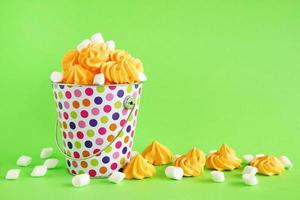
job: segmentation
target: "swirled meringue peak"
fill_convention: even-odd
[[[161,144],[157,141],[153,141],[150,145],[146,147],[142,153],[142,156],[152,164],[157,165],[161,165],[170,163],[172,159],[173,155],[173,153],[165,146]]]
[[[221,171],[226,170],[232,170],[240,167],[241,165],[242,160],[237,157],[235,151],[227,145],[226,144],[222,144],[221,148],[216,152],[213,153],[208,156],[206,162],[207,166],[209,169],[213,169]]]
[[[283,163],[276,157],[271,155],[265,155],[267,156],[258,157],[254,159],[251,163],[251,166],[253,166],[257,168],[258,169],[258,173],[269,176],[277,175],[282,173],[285,170],[284,167]]]
[[[199,149],[194,147],[194,148],[189,151],[186,155],[189,157],[193,157],[199,162],[203,165],[205,165],[206,159],[205,155],[203,151]]]
[[[156,172],[156,171],[155,167],[151,164],[147,162],[147,160],[142,157],[142,156],[138,154],[139,155],[134,156],[130,161],[124,168],[125,177],[128,179],[141,179],[154,176]]]
[[[204,164],[201,163],[197,158],[193,156],[183,155],[175,160],[174,165],[174,166],[182,168],[184,172],[184,176],[197,176],[201,175],[204,169]]]

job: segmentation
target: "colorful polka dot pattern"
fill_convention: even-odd
[[[107,177],[114,171],[120,170],[129,160],[133,144],[134,132],[136,124],[139,105],[142,88],[142,84],[135,84],[112,86],[83,86],[73,85],[53,84],[54,95],[57,106],[57,110],[59,122],[63,135],[63,143],[65,153],[70,156],[81,159],[96,154],[98,156],[82,160],[78,160],[66,159],[69,172],[75,174],[87,173],[92,177]],[[129,117],[130,111],[124,108],[123,102],[127,96],[132,96],[136,98],[137,105],[135,106],[134,110]],[[118,135],[123,126],[124,128],[120,135]],[[109,148],[103,149],[110,144]]]

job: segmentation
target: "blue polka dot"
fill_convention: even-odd
[[[85,146],[88,148],[91,148],[92,146],[92,142],[88,140],[85,142]]]
[[[104,156],[106,157],[103,157],[102,162],[105,163],[109,163],[110,159],[108,156]]]
[[[76,126],[74,122],[70,122],[69,124],[70,128],[74,130],[76,127]]]
[[[138,83],[137,85],[136,83],[134,87],[137,89],[139,87]]]
[[[62,89],[64,89],[64,85],[60,85],[58,86]]]
[[[73,146],[71,142],[69,142],[67,143],[67,144],[70,150],[71,148],[72,150]]]
[[[59,109],[62,109],[62,105],[60,101],[58,104]]]
[[[126,131],[129,132],[130,132],[131,128],[130,124],[128,127],[127,125]]]

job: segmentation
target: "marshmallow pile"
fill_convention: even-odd
[[[56,167],[59,161],[57,160],[59,159],[49,158],[50,157],[51,157],[53,153],[53,148],[51,147],[46,147],[48,148],[43,148],[40,153],[40,158],[42,159],[46,159],[42,165],[38,165],[34,166],[33,171],[32,169],[31,176],[34,177],[39,177],[44,176],[47,172],[48,169],[52,169]],[[16,164],[21,167],[25,167],[29,166],[32,161],[32,157],[31,157],[27,155],[21,155],[17,160]],[[21,171],[21,169],[11,169],[7,171],[5,178],[8,180],[14,180],[18,179]]]

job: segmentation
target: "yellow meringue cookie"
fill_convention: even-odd
[[[134,156],[130,161],[124,168],[123,172],[125,173],[125,177],[128,179],[141,179],[154,176],[156,172],[156,171],[155,167],[151,164],[146,161],[142,156],[138,154],[139,155]]]
[[[272,176],[272,175],[281,174],[284,170],[284,166],[282,162],[276,157],[271,155],[265,155],[267,156],[258,157],[254,159],[251,163],[251,166],[257,167],[258,173],[265,175]]]
[[[142,156],[152,164],[157,165],[161,165],[170,163],[172,159],[173,155],[171,151],[165,146],[161,144],[157,141],[153,141],[149,146],[145,148],[146,149],[142,152]]]
[[[203,172],[204,166],[201,162],[198,161],[196,157],[192,156],[183,155],[175,160],[174,165],[174,166],[182,168],[184,172],[184,176],[199,176]]]
[[[207,157],[206,163],[208,168],[217,170],[221,171],[226,170],[232,170],[240,167],[242,160],[237,157],[235,151],[227,145],[225,144],[223,144],[220,149],[216,152],[211,154]]]
[[[206,159],[205,155],[203,151],[194,147],[194,148],[189,151],[186,155],[189,157],[193,157],[197,159],[195,160],[199,160],[197,161],[199,162],[203,165],[205,165]]]

